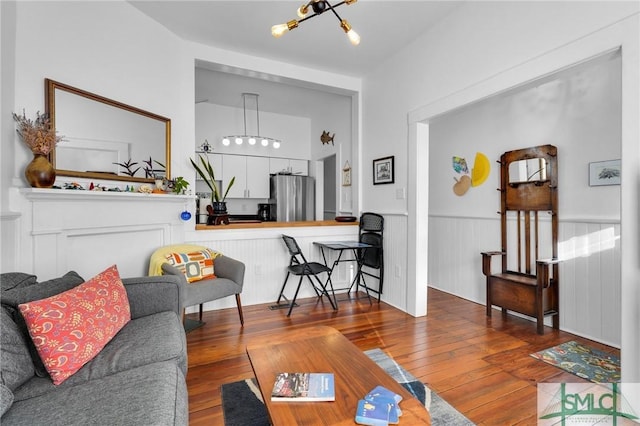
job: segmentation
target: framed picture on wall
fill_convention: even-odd
[[[620,159],[614,160],[594,162],[589,163],[589,186],[619,185],[621,182],[621,161]]]
[[[394,183],[394,156],[385,157],[373,160],[373,185]]]

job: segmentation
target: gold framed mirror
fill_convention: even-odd
[[[51,124],[58,134],[65,137],[50,154],[50,161],[56,169],[56,175],[64,176],[146,183],[152,183],[157,176],[170,179],[171,119],[49,79],[45,79],[45,93],[46,111],[49,115]],[[137,163],[127,168],[125,164]]]

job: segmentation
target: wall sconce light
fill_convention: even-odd
[[[286,32],[298,27],[299,23],[319,15],[323,13],[327,10],[331,10],[340,22],[340,26],[347,35],[350,41],[354,45],[358,45],[360,42],[360,37],[352,28],[348,21],[340,17],[334,9],[344,4],[350,5],[356,2],[358,0],[344,0],[332,6],[329,1],[323,0],[310,0],[309,2],[304,4],[297,9],[297,16],[302,19],[296,20],[291,20],[283,24],[274,25],[271,30],[272,35],[277,38],[281,37]],[[310,7],[313,11],[313,15],[308,15]]]

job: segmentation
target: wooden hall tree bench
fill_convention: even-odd
[[[557,148],[551,144],[505,152],[500,158],[501,182],[500,192],[501,196],[501,250],[482,252],[482,271],[486,278],[486,313],[490,318],[493,305],[501,307],[504,315],[509,310],[536,318],[538,334],[544,334],[544,316],[553,316],[553,328],[559,328],[558,219],[558,181]],[[492,257],[501,256],[501,267],[498,273],[492,272]]]

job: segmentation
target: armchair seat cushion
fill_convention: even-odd
[[[198,281],[190,284],[189,285],[189,290],[185,294],[185,306],[190,306],[225,297],[241,293],[242,287],[230,279],[224,278],[217,278]]]

